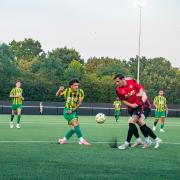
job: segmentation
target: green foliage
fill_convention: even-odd
[[[74,60],[67,66],[69,67],[65,69],[64,76],[65,79],[69,79],[69,80],[73,78],[81,79],[83,75],[84,71],[84,68],[82,64],[80,64],[80,62],[76,60]]]
[[[13,53],[17,60],[22,59],[24,59],[30,61],[35,57],[39,56],[43,51],[41,47],[41,46],[40,42],[36,41],[35,41],[32,39],[26,39],[22,41],[17,41],[13,40],[9,45],[10,45]]]
[[[0,98],[3,99],[7,99],[9,96],[9,91],[13,81],[15,81],[14,76],[18,75],[18,71],[15,65],[14,61],[14,57],[11,50],[9,46],[5,44],[1,44],[0,47],[0,82],[1,86],[0,91]]]
[[[0,99],[8,99],[10,89],[14,86],[15,82],[19,80],[23,82],[24,95],[27,101],[28,100],[55,101],[60,99],[55,98],[55,92],[60,85],[67,86],[70,79],[75,78],[79,78],[81,87],[85,90],[85,102],[112,102],[116,96],[115,92],[115,88],[113,84],[113,76],[117,73],[122,73],[126,76],[130,76],[135,79],[137,78],[137,57],[129,59],[129,61],[106,57],[96,58],[97,57],[89,58],[86,63],[85,63],[78,52],[74,49],[69,49],[66,47],[53,49],[53,50],[45,54],[42,48],[40,42],[32,39],[25,39],[22,41],[17,41],[13,40],[9,45],[3,44],[0,45],[0,82],[3,86],[0,91]],[[173,68],[170,62],[164,58],[160,57],[151,59],[147,59],[145,56],[140,59],[140,82],[144,87],[152,103],[154,97],[160,89],[164,90],[169,103],[180,103],[180,97],[179,93],[180,85],[180,72],[179,68]]]

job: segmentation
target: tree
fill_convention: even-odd
[[[74,78],[81,79],[81,76],[82,78],[84,72],[84,68],[82,64],[80,64],[80,62],[76,60],[74,60],[68,65],[68,69],[67,67],[64,73],[64,78],[67,80]]]
[[[5,44],[1,44],[0,47],[0,84],[3,86],[0,89],[0,93],[1,99],[7,99],[9,94],[8,94],[11,87],[13,85],[17,75],[18,75],[18,72],[14,62],[14,57],[11,50],[9,46]]]
[[[62,48],[57,48],[53,50],[51,51],[53,52],[48,52],[48,57],[50,58],[59,59],[62,63],[64,68],[67,68],[68,66],[71,62],[71,61],[76,60],[80,62],[82,64],[84,64],[84,60],[83,60],[78,52],[74,49],[69,49],[66,47]]]
[[[11,48],[13,53],[17,60],[23,59],[24,60],[30,61],[35,57],[40,56],[43,52],[41,45],[39,41],[33,41],[35,40],[28,38],[30,39],[25,39],[22,41],[16,41],[14,40],[9,44]]]

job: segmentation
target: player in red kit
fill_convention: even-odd
[[[116,92],[120,100],[127,106],[128,112],[130,116],[129,121],[129,127],[127,135],[127,138],[124,144],[118,147],[120,149],[125,149],[129,147],[130,142],[133,135],[137,138],[134,146],[139,145],[141,144],[141,140],[139,136],[137,128],[135,124],[139,125],[141,131],[145,138],[145,142],[144,147],[148,147],[150,143],[149,138],[148,136],[152,137],[155,141],[155,148],[158,148],[160,143],[162,140],[156,136],[153,132],[146,124],[144,120],[148,115],[148,111],[152,111],[150,109],[150,104],[143,87],[136,82],[132,79],[130,78],[126,78],[121,74],[117,74],[114,78],[114,83],[116,84],[117,88],[116,87]]]

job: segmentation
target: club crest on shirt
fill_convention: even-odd
[[[128,86],[132,89],[134,87],[132,85]]]

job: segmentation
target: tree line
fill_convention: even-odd
[[[24,95],[26,100],[31,101],[35,100],[38,101],[60,101],[55,96],[56,91],[60,85],[68,86],[68,81],[73,78],[78,78],[80,81],[80,87],[84,89],[85,93],[85,102],[111,102],[116,98],[115,87],[113,83],[113,76],[117,73],[122,73],[126,76],[129,76],[136,79],[137,75],[137,57],[131,58],[128,60],[124,60],[107,57],[96,58],[98,57],[91,57],[85,61],[75,49],[70,49],[66,47],[56,48],[46,53],[42,48],[41,43],[32,39],[25,39],[22,41],[17,41],[13,40],[10,44],[0,44],[0,81],[1,85],[0,92],[0,100],[9,100],[9,92],[15,85],[15,81],[21,81],[23,85]],[[147,93],[150,98],[151,102],[160,89],[164,90],[169,103],[177,104],[180,103],[180,95],[179,91],[180,87],[180,69],[172,67],[171,63],[166,58],[160,57],[149,59],[143,56],[140,60],[140,82],[145,88]]]

